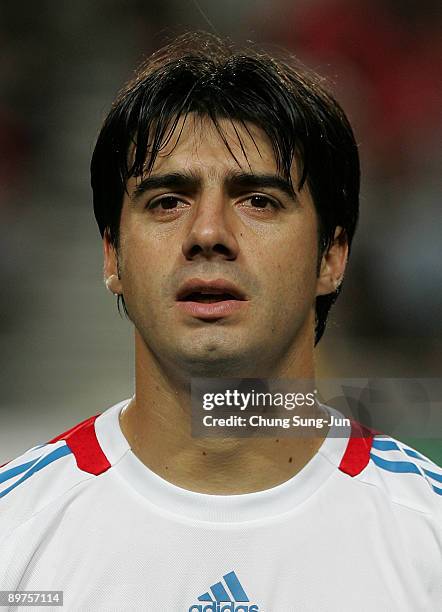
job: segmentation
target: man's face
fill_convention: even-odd
[[[320,291],[317,274],[318,252],[318,223],[313,203],[307,189],[291,194],[278,171],[271,143],[263,131],[251,124],[247,125],[250,135],[239,122],[234,124],[244,146],[244,151],[229,120],[219,120],[231,151],[230,153],[210,119],[190,115],[185,122],[181,119],[171,140],[158,156],[150,176],[129,179],[121,213],[119,263],[121,288],[129,315],[147,349],[159,360],[193,375],[223,375],[264,376],[277,363],[306,340],[313,346],[315,297]],[[116,272],[116,259],[112,248],[105,250],[105,266],[107,274]],[[292,171],[293,186],[297,185],[298,179],[295,164]]]

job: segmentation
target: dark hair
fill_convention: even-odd
[[[298,189],[307,184],[313,199],[319,222],[319,262],[323,253],[332,243],[336,226],[342,226],[350,248],[358,217],[360,172],[357,147],[351,127],[341,107],[323,87],[320,78],[299,67],[292,56],[277,57],[253,48],[237,49],[230,43],[206,32],[183,35],[151,56],[138,70],[133,78],[118,95],[101,129],[91,162],[91,178],[95,216],[102,236],[107,232],[114,249],[119,250],[119,226],[123,197],[128,179],[151,171],[158,153],[171,136],[180,118],[192,112],[211,119],[229,147],[217,119],[226,118],[240,123],[251,122],[263,130],[272,143],[279,172],[290,181],[290,172],[295,153],[301,170]],[[339,290],[316,299],[316,344],[323,334],[329,309],[338,296]],[[129,152],[134,142],[136,146],[134,158],[129,161]]]

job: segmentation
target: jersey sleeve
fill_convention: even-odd
[[[44,444],[33,447],[17,458],[0,467],[0,544],[16,527],[25,522],[80,483],[91,479],[107,470],[110,464],[98,443],[94,425],[97,415],[89,418]]]

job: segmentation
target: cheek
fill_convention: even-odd
[[[160,297],[160,291],[162,279],[167,276],[166,271],[162,269],[164,260],[156,249],[142,240],[131,239],[126,241],[122,249],[123,256],[122,258],[121,275],[125,300],[128,307],[133,306],[138,310],[141,307],[144,311],[152,309]]]
[[[305,298],[309,298],[310,294],[314,295],[316,285],[317,257],[317,237],[314,226],[308,226],[291,232],[285,232],[273,246],[269,254],[269,271],[271,284],[280,288],[277,292],[292,293]]]

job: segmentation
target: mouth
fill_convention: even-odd
[[[222,318],[234,313],[248,303],[246,296],[240,289],[231,283],[222,279],[217,279],[213,281],[204,281],[200,279],[190,279],[179,290],[176,298],[178,307],[183,311],[192,316],[201,319],[210,320]]]
[[[219,293],[213,292],[193,291],[178,301],[188,302],[209,303],[216,303],[228,300],[233,300],[240,299],[232,294],[225,292]]]
[[[224,279],[206,280],[196,278],[192,278],[185,282],[179,290],[176,297],[177,301],[193,301],[207,303],[228,300],[236,300],[245,301],[246,297],[242,290],[232,283]]]

